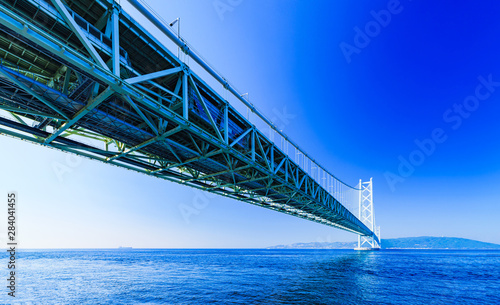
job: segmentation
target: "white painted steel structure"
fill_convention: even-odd
[[[375,222],[374,208],[373,201],[373,183],[372,178],[367,182],[359,181],[360,190],[359,195],[359,219],[374,232],[378,239],[371,236],[366,236],[358,235],[358,246],[355,250],[363,250],[380,249],[380,227],[376,227]]]

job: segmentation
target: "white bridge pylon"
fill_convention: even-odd
[[[375,221],[373,201],[373,183],[372,178],[367,182],[362,182],[360,179],[359,186],[359,219],[369,228],[374,232],[375,236],[366,236],[358,235],[358,247],[354,250],[377,250],[381,248],[380,241],[380,227],[375,227]]]

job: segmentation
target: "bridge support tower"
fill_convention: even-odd
[[[363,251],[378,250],[380,249],[380,227],[375,227],[375,220],[373,204],[373,183],[372,178],[367,182],[362,182],[360,179],[359,185],[360,189],[359,194],[359,219],[369,228],[374,232],[375,236],[366,236],[358,235],[358,246],[355,250]]]

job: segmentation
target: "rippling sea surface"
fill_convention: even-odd
[[[18,254],[16,298],[8,297],[6,285],[2,285],[0,303],[37,304],[500,304],[500,251],[471,251],[391,250],[358,253],[352,250],[132,250],[26,250]],[[1,274],[4,284],[7,276],[6,259],[2,259]]]

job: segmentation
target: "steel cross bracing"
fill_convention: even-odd
[[[132,18],[113,0],[50,0],[0,0],[0,110],[10,117],[0,117],[0,133],[104,162],[167,180],[187,185],[366,236],[374,236],[373,230],[356,217],[347,207],[357,206],[360,189],[350,187],[337,179],[295,146],[296,154],[302,154],[303,162],[292,157],[274,142],[270,140],[176,56]],[[185,54],[200,62],[200,58],[192,52],[184,41],[173,35]],[[237,92],[224,79],[211,70],[211,74],[233,93]],[[137,1],[129,1],[139,8]],[[202,68],[211,69],[204,62]],[[263,117],[250,105],[253,112]]]
[[[369,227],[374,233],[375,231],[375,236],[358,236],[358,249],[368,248],[373,249],[380,248],[380,228],[375,226],[375,220],[373,202],[373,182],[371,178],[369,181],[363,183],[360,179],[359,185],[361,189],[360,195],[359,206],[359,217],[363,223]]]

